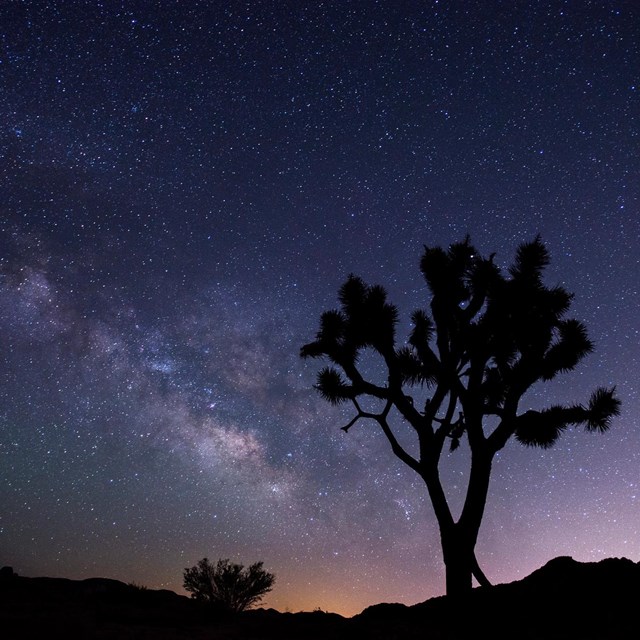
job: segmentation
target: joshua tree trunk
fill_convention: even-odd
[[[446,574],[446,592],[448,596],[455,598],[462,597],[472,591],[472,580],[477,564],[474,553],[474,536],[463,530],[458,522],[452,529],[441,533],[441,537]]]
[[[474,552],[486,503],[490,477],[492,456],[486,447],[482,446],[472,452],[472,464],[466,498],[459,521],[454,522],[448,507],[444,509],[442,503],[442,489],[437,474],[431,473],[427,486],[437,478],[437,485],[434,490],[429,489],[433,501],[435,497],[439,505],[434,504],[434,509],[438,517],[446,574],[446,592],[448,596],[461,597],[471,592],[473,576],[482,587],[490,584],[478,565]]]

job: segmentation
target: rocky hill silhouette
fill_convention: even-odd
[[[86,638],[147,640],[207,639],[211,640],[363,638],[392,640],[397,639],[459,640],[469,638],[571,640],[619,640],[640,637],[640,623],[636,609],[640,596],[640,564],[624,558],[613,558],[594,563],[580,563],[569,557],[558,557],[519,582],[474,589],[466,599],[454,601],[444,595],[413,606],[394,603],[373,605],[351,619],[325,612],[281,613],[272,609],[258,609],[229,617],[171,591],[146,589],[114,580],[98,578],[77,581],[59,578],[30,578],[18,576],[5,566],[0,575],[0,637],[4,639],[43,638]]]

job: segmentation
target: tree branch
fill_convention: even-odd
[[[352,398],[352,401],[356,409],[357,414],[348,424],[340,428],[347,433],[351,427],[354,426],[357,421],[362,418],[368,418],[376,420],[382,415],[385,417],[389,411],[383,410],[382,414],[377,414],[362,411],[362,410],[355,398]],[[386,404],[389,405],[390,401]]]
[[[378,414],[363,411],[359,405],[356,399],[351,399],[356,409],[357,414],[348,424],[340,429],[346,432],[361,418],[367,418],[375,420],[381,427],[391,446],[393,452],[399,459],[416,472],[421,473],[420,465],[418,461],[405,451],[403,447],[400,445],[387,422],[387,418],[391,408],[394,404],[392,400],[388,400],[382,412]]]
[[[449,401],[447,411],[444,419],[439,419],[434,417],[434,421],[441,423],[436,432],[438,434],[442,433],[443,439],[448,434],[451,428],[451,423],[458,400],[458,394],[454,391],[449,392]]]
[[[388,371],[388,386],[390,393],[389,397],[400,413],[418,433],[424,425],[424,418],[415,407],[412,398],[403,392],[402,387],[401,377],[398,365],[398,360],[396,354],[390,355],[388,354],[384,356]]]
[[[474,551],[472,558],[472,573],[475,578],[480,586],[492,586],[491,582],[488,579],[478,564],[476,556]]]
[[[506,418],[503,416],[501,421],[492,433],[488,437],[486,441],[491,451],[495,453],[503,448],[506,444],[506,443],[513,434],[515,429],[515,419],[511,420]]]
[[[418,473],[421,474],[421,468],[419,462],[404,450],[397,440],[386,420],[388,412],[391,407],[391,402],[385,407],[385,411],[376,418],[389,442],[393,452],[401,461]]]
[[[513,387],[509,389],[505,400],[504,407],[500,416],[501,420],[499,424],[496,428],[486,440],[490,450],[494,453],[502,449],[513,434],[515,429],[515,422],[519,403],[522,396],[526,389],[520,390]]]
[[[361,418],[364,417],[362,414],[358,413],[348,424],[340,428],[347,433],[351,427]]]
[[[355,364],[351,364],[346,362],[340,362],[339,364],[342,368],[354,387],[354,391],[356,395],[368,394],[380,399],[388,400],[390,393],[388,388],[375,385],[365,380],[356,367]]]

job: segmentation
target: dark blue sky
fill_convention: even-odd
[[[589,560],[618,555],[640,560],[638,392],[640,250],[640,9],[635,1],[433,2],[7,2],[0,7],[0,488],[0,560],[24,575],[103,576],[180,590],[182,570],[204,556],[263,562],[279,579],[266,604],[294,610],[318,607],[351,614],[378,600],[416,602],[444,592],[437,528],[420,481],[396,460],[372,426],[340,432],[350,413],[328,407],[313,393],[314,365],[298,360],[298,349],[313,337],[321,310],[335,306],[337,289],[351,271],[386,286],[404,314],[428,301],[418,268],[423,244],[447,246],[469,234],[476,247],[507,266],[518,244],[540,233],[553,255],[547,282],[561,283],[576,294],[572,313],[586,322],[597,348],[577,370],[551,388],[533,392],[532,407],[558,400],[583,401],[595,386],[616,384],[624,409],[606,437],[570,432],[550,453],[509,445],[498,459],[477,556],[495,582],[520,578],[556,554]],[[445,476],[455,504],[464,483],[465,448],[446,462]]]

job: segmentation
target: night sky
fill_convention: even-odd
[[[447,246],[468,234],[481,252],[507,267],[520,243],[541,235],[552,256],[545,281],[576,293],[570,316],[584,320],[596,349],[575,371],[527,396],[530,407],[585,401],[594,387],[616,385],[623,409],[606,436],[570,430],[552,450],[527,449],[512,441],[497,457],[477,555],[492,582],[518,580],[558,554],[586,562],[617,555],[640,561],[640,4],[636,1],[439,1],[103,2],[7,0],[0,5],[0,561],[26,576],[107,577],[182,592],[182,570],[205,556],[247,563],[262,560],[278,579],[264,605],[292,611],[320,608],[350,615],[380,601],[418,602],[445,592],[437,525],[420,478],[393,456],[380,429],[361,420],[347,435],[341,429],[353,413],[327,405],[312,389],[319,363],[299,359],[299,348],[314,338],[321,311],[337,306],[337,290],[350,272],[385,286],[401,310],[400,336],[405,339],[411,310],[429,301],[418,267],[424,244]],[[454,505],[459,504],[469,455],[465,444],[446,458],[443,474]]]

